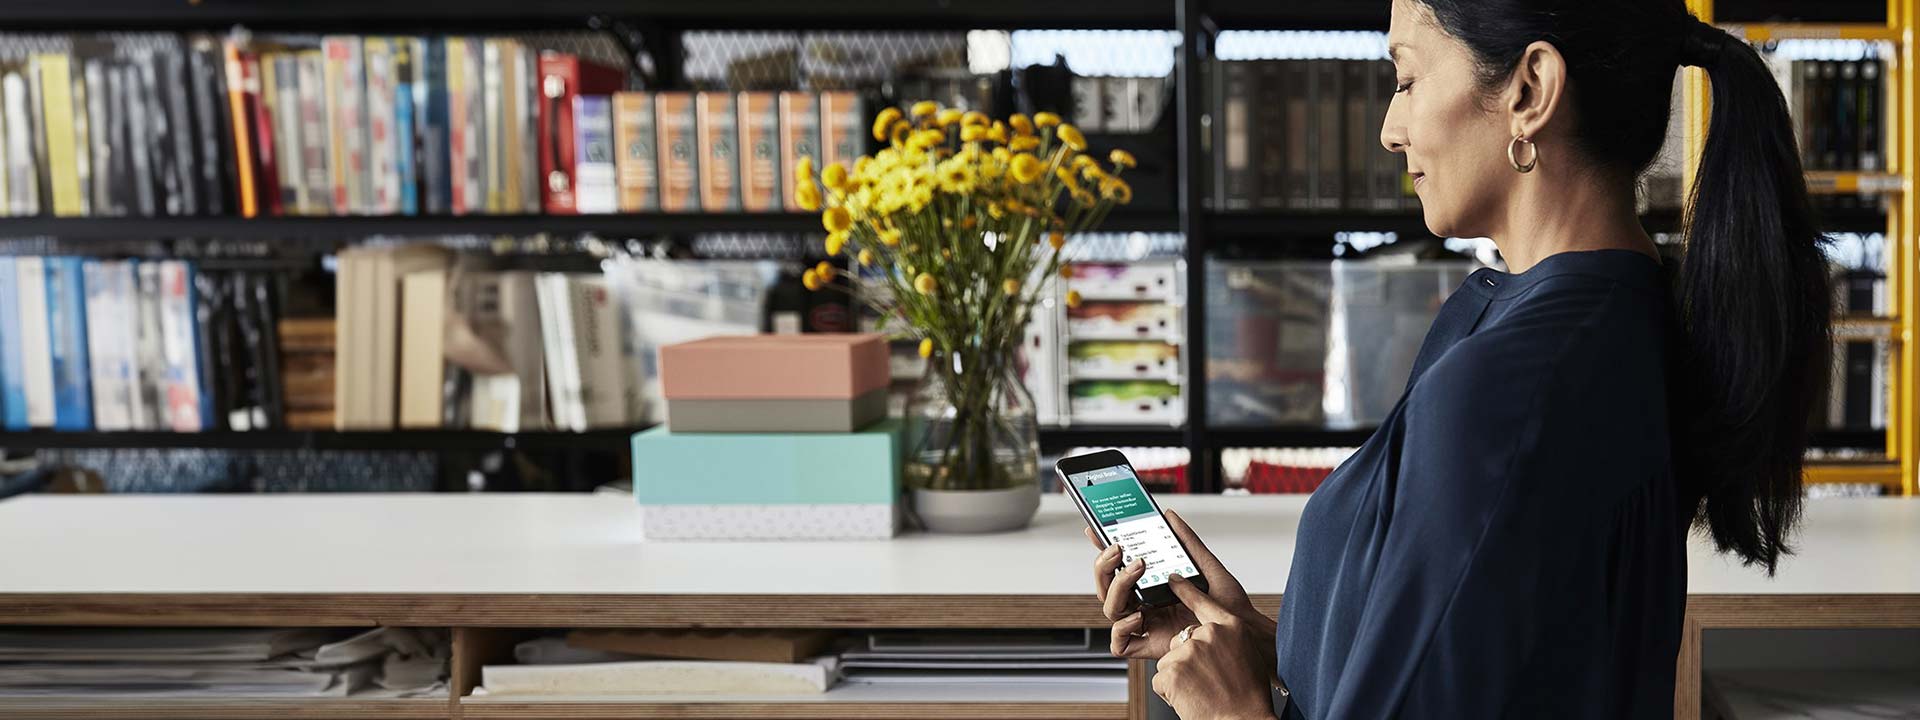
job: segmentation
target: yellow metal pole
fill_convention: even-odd
[[[1915,322],[1920,321],[1919,264],[1920,252],[1913,234],[1920,216],[1920,200],[1916,199],[1914,169],[1920,167],[1920,157],[1914,154],[1920,140],[1916,135],[1916,96],[1919,77],[1913,23],[1920,0],[1889,0],[1888,22],[1900,31],[1899,47],[1890,72],[1900,110],[1890,135],[1898,137],[1897,156],[1890,168],[1903,178],[1895,212],[1889,212],[1890,240],[1894,246],[1889,269],[1889,282],[1897,300],[1894,350],[1898,368],[1894,381],[1889,426],[1898,432],[1897,443],[1890,442],[1887,450],[1898,458],[1904,495],[1920,496],[1920,465],[1915,464],[1920,451],[1920,419],[1916,412],[1916,390],[1920,390],[1920,357],[1916,357]]]

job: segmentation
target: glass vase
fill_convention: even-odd
[[[904,472],[907,485],[915,490],[956,491],[1037,490],[1038,456],[1037,426],[1033,400],[1017,373],[1015,347],[990,351],[980,350],[933,354],[905,409],[906,449]]]

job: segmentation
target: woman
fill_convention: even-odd
[[[1186,718],[1273,717],[1269,686],[1290,689],[1286,718],[1670,718],[1686,588],[1686,540],[1690,525],[1709,531],[1719,549],[1773,572],[1798,519],[1805,427],[1826,353],[1830,303],[1823,259],[1782,94],[1751,47],[1688,15],[1681,0],[1394,0],[1388,40],[1399,80],[1380,136],[1384,146],[1405,156],[1430,230],[1440,236],[1493,237],[1511,271],[1477,270],[1445,304],[1425,340],[1402,400],[1360,450],[1330,476],[1305,507],[1277,625],[1254,609],[1241,587],[1180,518],[1168,516],[1211,583],[1211,596],[1176,580],[1183,607],[1143,614],[1128,606],[1141,566],[1121,567],[1117,547],[1099,554],[1094,571],[1118,656],[1159,659],[1154,689]],[[1634,185],[1665,139],[1673,74],[1680,65],[1705,68],[1711,80],[1713,111],[1692,199],[1684,261],[1668,274],[1634,212]]]

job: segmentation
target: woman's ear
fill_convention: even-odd
[[[1557,48],[1545,41],[1535,41],[1525,48],[1512,74],[1504,98],[1512,135],[1536,139],[1553,118],[1566,94],[1568,70],[1565,60]]]

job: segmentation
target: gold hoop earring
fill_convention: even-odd
[[[1539,156],[1537,146],[1531,141],[1521,136],[1515,136],[1507,147],[1507,156],[1514,170],[1523,174],[1528,173],[1535,169]],[[1521,143],[1525,143],[1529,151],[1530,160],[1523,165],[1517,160],[1517,146]]]

